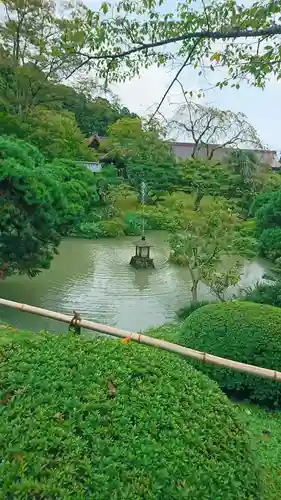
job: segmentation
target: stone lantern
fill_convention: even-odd
[[[152,258],[150,258],[150,249],[152,245],[148,243],[144,235],[143,235],[141,239],[135,245],[136,249],[135,251],[135,255],[131,258],[130,265],[137,269],[154,268],[154,262]]]

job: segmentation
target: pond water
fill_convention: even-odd
[[[127,237],[116,239],[87,240],[70,238],[62,242],[59,255],[54,259],[51,269],[31,280],[24,276],[16,276],[0,282],[0,297],[69,314],[75,309],[80,312],[83,318],[133,331],[139,331],[171,321],[175,316],[175,311],[190,301],[190,277],[187,269],[174,266],[167,262],[169,252],[166,233],[158,232],[149,232],[148,238],[153,245],[152,254],[156,266],[156,270],[136,270],[129,266],[129,261],[134,252],[135,237]],[[56,331],[66,331],[67,326],[57,322],[0,306],[0,316],[2,320],[18,327],[39,331],[45,329]],[[261,279],[266,269],[266,262],[256,259],[250,263],[245,263],[242,279],[243,286],[252,284]],[[211,298],[210,293],[206,286],[200,284],[199,299]]]

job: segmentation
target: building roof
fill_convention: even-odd
[[[202,144],[203,147],[216,148],[224,149],[234,151],[239,150],[243,151],[256,152],[267,152],[276,154],[277,152],[276,150],[262,149],[237,147],[238,148],[231,147],[231,145],[227,145],[225,146],[218,144],[214,144],[211,143],[207,144]],[[195,145],[195,143],[189,142],[183,142],[173,141],[171,140],[166,142],[170,143],[173,146],[192,147],[192,149]]]
[[[206,146],[210,148],[217,148],[233,150],[239,150],[253,152],[267,152],[275,154],[277,154],[276,150],[263,149],[259,148],[260,149],[252,148],[234,148],[229,145],[224,146],[219,144],[213,144],[212,143],[205,145],[205,144],[201,146]],[[167,142],[171,144],[171,146],[178,147],[176,146],[185,147],[194,147],[196,143],[190,142],[185,142],[169,140]],[[107,139],[107,137],[101,137],[97,135],[92,135],[88,140],[88,145],[91,145],[93,141],[96,141],[100,143],[102,141]]]
[[[87,145],[89,146],[95,141],[99,143],[104,140],[106,140],[106,137],[100,137],[97,135],[92,135],[91,137],[87,139]]]

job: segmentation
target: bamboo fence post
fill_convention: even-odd
[[[264,378],[275,380],[281,383],[281,372],[239,362],[205,353],[172,343],[145,335],[128,331],[82,319],[79,323],[81,327],[108,335],[130,340],[155,347],[203,362],[204,363],[219,366],[237,371],[246,373]],[[45,309],[0,298],[0,305],[37,315],[45,317],[70,324],[72,316],[48,310]]]

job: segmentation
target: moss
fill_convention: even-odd
[[[281,363],[281,310],[272,306],[240,301],[221,303],[206,306],[194,312],[182,325],[180,343],[189,347],[230,359],[271,369],[280,369]],[[281,405],[281,384],[274,381],[241,373],[226,369],[194,362],[196,367],[210,376],[228,393],[234,394],[269,405]]]
[[[0,348],[1,362],[0,366],[1,394],[0,462],[1,466],[0,484],[3,497],[32,498],[99,498],[103,500],[126,499],[168,500],[186,498],[205,500],[235,500],[239,491],[239,500],[262,499],[258,475],[250,447],[248,435],[238,413],[214,383],[185,363],[181,358],[166,352],[136,344],[100,338],[90,341],[70,337],[43,335],[41,341],[36,343],[26,339],[20,342],[16,341]]]

